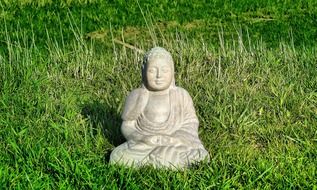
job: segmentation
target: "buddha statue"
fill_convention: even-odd
[[[171,54],[163,48],[159,47],[154,47],[145,54],[142,69],[142,87],[133,90],[127,97],[122,115],[122,120],[121,131],[127,142],[120,145],[113,150],[110,156],[110,163],[136,167],[147,165],[151,165],[157,168],[185,168],[200,161],[209,159],[209,155],[202,144],[198,136],[198,130],[199,122],[194,109],[193,102],[189,94],[185,89],[175,86],[174,71],[174,64]]]

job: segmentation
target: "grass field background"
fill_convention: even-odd
[[[141,1],[61,0],[57,1],[43,0],[0,0],[0,189],[7,189],[232,189],[317,189],[317,181],[317,2],[312,0],[302,1],[253,1],[249,0],[233,1],[202,1],[194,3],[188,0],[170,2],[166,1]],[[200,124],[199,135],[211,156],[211,161],[183,171],[170,171],[158,170],[148,167],[137,170],[108,165],[109,153],[124,140],[120,133],[120,115],[125,98],[129,92],[140,85],[143,52],[156,45],[164,47],[172,53],[175,63],[177,85],[188,90],[193,99]]]

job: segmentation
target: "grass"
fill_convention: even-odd
[[[146,27],[141,10],[142,8],[146,18],[151,18],[155,24],[159,23],[163,25],[167,25],[172,22],[185,27],[178,27],[178,30],[189,31],[192,38],[196,38],[201,36],[205,38],[217,39],[218,32],[221,27],[225,28],[227,38],[235,34],[237,29],[250,30],[249,36],[253,41],[262,40],[272,47],[278,47],[280,41],[288,41],[293,40],[295,46],[314,46],[317,38],[316,20],[317,8],[317,3],[315,0],[283,1],[272,0],[264,1],[260,0],[226,1],[221,0],[203,1],[192,3],[188,0],[176,1],[172,2],[164,0],[160,1],[144,0],[137,3],[134,1],[128,1],[76,0],[57,0],[53,2],[49,0],[2,0],[0,3],[0,25],[4,26],[6,23],[8,32],[12,37],[18,34],[15,32],[21,30],[29,35],[34,33],[34,39],[39,46],[46,43],[47,33],[55,40],[61,40],[61,36],[68,41],[73,39],[71,24],[75,24],[81,29],[83,34],[101,30],[109,30],[110,26],[114,29],[119,31],[123,28],[132,27]],[[0,30],[0,40],[6,36],[4,30]],[[217,40],[213,40],[213,43],[217,43]],[[1,47],[4,42],[0,42]]]
[[[129,27],[100,28],[94,32],[86,31],[76,20],[78,15],[70,16],[65,30],[57,32],[48,27],[46,34],[39,39],[37,28],[30,31],[21,26],[13,34],[9,31],[17,25],[5,19],[6,28],[1,27],[0,77],[0,189],[158,189],[241,189],[317,189],[316,165],[317,145],[317,90],[316,46],[304,41],[298,44],[301,33],[314,43],[311,30],[296,32],[289,36],[290,40],[278,40],[273,47],[271,33],[267,30],[267,37],[252,38],[258,30],[253,28],[245,29],[244,25],[234,22],[236,28],[230,29],[231,20],[219,25],[216,31],[201,25],[213,19],[198,18],[191,20],[174,22],[165,18],[160,24],[151,19],[150,13],[144,10],[145,16],[148,26],[130,22]],[[113,43],[113,39],[131,44],[142,50],[146,50],[156,44],[167,48],[172,53],[175,63],[177,85],[186,88],[192,96],[200,123],[200,137],[211,156],[211,163],[204,163],[183,171],[170,171],[158,170],[148,167],[137,170],[108,165],[109,154],[113,148],[124,141],[119,129],[121,122],[120,115],[125,98],[130,91],[140,85],[141,77],[140,73],[142,54],[121,44]],[[20,5],[21,9],[10,8],[22,12],[28,9],[42,11],[37,5]],[[313,1],[307,1],[308,8],[303,10],[314,16]],[[277,7],[282,10],[286,7],[306,4],[300,1],[296,4],[286,3]],[[245,14],[237,11],[246,9],[242,5],[234,9],[240,17]],[[274,30],[282,29],[281,35],[290,32],[273,25]],[[283,24],[288,25],[288,20],[279,20]],[[62,39],[63,34],[67,31],[68,38]],[[224,2],[227,7],[234,7],[228,2]],[[295,15],[300,17],[299,8]],[[54,6],[48,3],[42,6]],[[255,3],[249,6],[261,6]],[[87,8],[87,14],[93,10]],[[195,29],[185,28],[189,25]],[[268,10],[275,11],[271,6]],[[18,19],[22,23],[27,21]]]

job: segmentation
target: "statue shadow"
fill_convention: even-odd
[[[121,133],[120,128],[122,121],[119,114],[117,112],[114,108],[107,105],[103,103],[96,101],[94,101],[83,105],[81,112],[82,115],[90,122],[92,127],[93,135],[97,135],[98,129],[101,129],[105,138],[107,139],[109,143],[115,146],[115,147],[125,142],[125,139]],[[108,162],[110,155],[111,151],[106,151],[105,154],[105,162]]]

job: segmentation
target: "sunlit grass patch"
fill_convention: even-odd
[[[45,50],[41,50],[36,44],[24,44],[29,40],[25,36],[19,41],[5,40],[6,48],[0,56],[2,61],[0,65],[1,75],[0,129],[1,149],[0,158],[2,187],[21,188],[143,188],[149,189],[158,187],[175,189],[238,188],[313,188],[316,183],[316,128],[317,124],[316,67],[316,48],[295,48],[292,43],[281,42],[279,48],[268,48],[264,42],[240,38],[241,36],[226,38],[218,34],[220,47],[217,47],[207,39],[190,38],[184,33],[174,33],[170,31],[160,34],[153,27],[154,35],[129,41],[134,46],[144,51],[155,44],[166,47],[172,53],[175,63],[177,84],[188,90],[193,99],[200,122],[200,137],[211,156],[211,161],[184,171],[161,171],[148,167],[137,170],[108,165],[108,158],[112,149],[124,141],[120,133],[120,115],[124,100],[129,91],[139,86],[141,82],[140,70],[143,53],[123,43],[113,43],[112,39],[97,41],[101,39],[85,40],[84,35],[75,33],[76,40],[66,44],[56,42],[48,37]]]
[[[276,4],[272,1],[244,2],[238,6],[237,2],[217,1],[210,6],[218,9],[204,9],[194,14],[184,7],[187,1],[153,6],[146,1],[122,9],[125,4],[118,0],[110,9],[103,9],[99,1],[59,1],[65,4],[55,4],[50,1],[16,1],[22,9],[15,9],[13,2],[7,0],[0,3],[0,37],[0,113],[0,186],[4,189],[43,189],[71,188],[98,189],[211,189],[215,188],[278,189],[299,188],[316,189],[317,123],[317,73],[316,60],[317,50],[314,44],[314,19],[315,1]],[[120,131],[122,106],[129,91],[141,85],[141,65],[144,52],[155,45],[163,46],[172,53],[175,63],[177,85],[187,89],[192,97],[200,123],[199,135],[211,156],[210,163],[202,163],[183,171],[156,170],[151,167],[134,169],[108,165],[109,155],[113,148],[124,141]],[[160,17],[161,10],[175,12]],[[190,8],[200,8],[202,4],[189,4]],[[126,11],[110,12],[119,8]],[[7,8],[3,2],[12,3]],[[140,12],[140,8],[145,12],[144,18]],[[114,18],[109,23],[109,15]],[[184,13],[183,17],[176,16]]]

